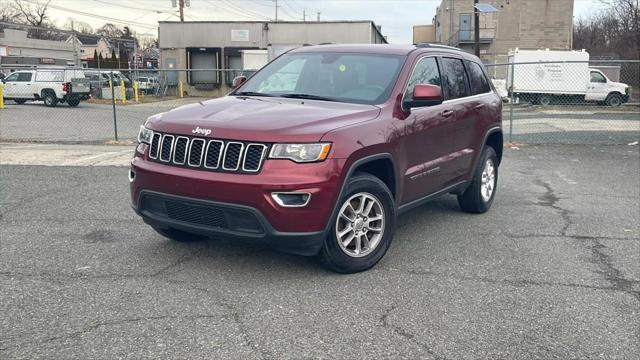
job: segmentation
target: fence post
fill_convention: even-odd
[[[4,93],[4,83],[0,82],[0,109],[4,109],[4,97],[3,99]]]
[[[113,121],[114,123],[114,133],[115,141],[118,141],[117,125],[116,110],[115,102],[116,104],[115,95],[113,80],[113,72],[110,72],[110,78],[109,82],[111,90],[112,102]]]
[[[514,91],[514,73],[515,67],[513,62],[510,64],[511,68],[510,87],[509,85],[510,92],[509,117],[509,133],[508,142],[512,144],[513,122],[513,109],[515,100]],[[509,72],[509,69],[507,69],[507,72]]]

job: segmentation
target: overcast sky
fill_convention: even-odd
[[[372,20],[378,25],[382,26],[382,32],[391,43],[412,43],[412,26],[419,24],[430,24],[440,0],[278,0],[279,9],[278,20],[302,20],[304,10],[307,15],[307,21],[315,20],[319,11],[321,20]],[[157,20],[178,20],[176,9],[171,7],[171,0],[51,0],[51,18],[61,26],[70,16],[77,21],[86,22],[97,28],[107,21],[121,26],[128,25],[138,34],[156,34]],[[275,17],[275,5],[273,0],[191,0],[191,6],[185,9],[185,20],[232,20],[236,21],[247,20],[269,20]],[[575,0],[574,17],[585,16],[604,7],[599,0]]]

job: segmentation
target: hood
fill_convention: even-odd
[[[179,107],[168,112],[152,116],[148,119],[147,127],[156,131],[188,135],[193,135],[197,126],[202,130],[198,135],[212,130],[208,137],[224,139],[267,142],[280,142],[293,141],[304,142],[319,141],[326,132],[340,127],[375,118],[381,110],[373,105],[350,104],[335,102],[281,98],[224,96],[220,98]]]
[[[629,87],[628,85],[623,83],[610,81],[610,83],[609,81],[610,86],[618,88],[623,89],[623,90]]]

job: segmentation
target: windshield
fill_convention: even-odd
[[[356,53],[340,53],[336,52],[318,53],[314,52],[285,54],[269,64],[250,79],[233,94],[239,95],[295,97],[322,100],[369,104],[377,104],[385,101],[389,97],[405,58],[405,56]]]

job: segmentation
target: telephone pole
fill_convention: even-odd
[[[480,55],[480,44],[479,23],[479,10],[477,7],[479,0],[474,0],[474,34],[475,50],[475,54],[478,58]]]
[[[317,21],[320,22],[320,18],[321,12],[317,12]]]
[[[180,21],[183,22],[184,22],[184,0],[179,0],[179,7]]]
[[[275,22],[278,22],[278,0],[274,0],[275,6]]]
[[[306,22],[306,9],[303,9],[303,19],[302,17],[303,22]]]

